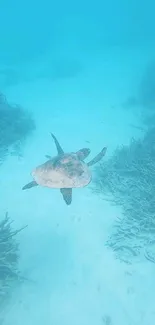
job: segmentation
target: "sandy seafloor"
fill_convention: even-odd
[[[33,167],[45,161],[45,154],[55,155],[56,151],[50,134],[51,130],[57,137],[63,147],[67,151],[75,151],[87,146],[91,148],[91,159],[105,146],[109,147],[105,159],[110,156],[117,145],[122,144],[127,144],[132,136],[139,136],[141,131],[131,126],[140,124],[138,110],[128,110],[122,109],[121,105],[134,90],[146,64],[153,57],[153,51],[141,49],[122,50],[114,48],[94,58],[82,57],[82,64],[84,68],[76,78],[62,78],[55,80],[43,78],[21,83],[3,90],[11,103],[16,102],[33,112],[37,127],[33,137],[29,138],[24,149],[23,158],[10,157],[0,169],[1,198],[0,206],[2,212],[8,211],[11,218],[15,220],[14,227],[20,227],[28,223],[28,227],[19,235],[21,255],[20,268],[24,275],[35,282],[25,283],[14,292],[11,302],[5,311],[4,325],[99,325],[103,324],[112,325],[151,325],[155,322],[154,291],[155,286],[153,273],[154,265],[144,260],[134,265],[123,264],[114,258],[113,252],[106,248],[105,243],[112,230],[112,226],[116,217],[121,214],[119,209],[102,200],[102,196],[93,194],[90,187],[73,190],[73,201],[71,206],[66,206],[58,190],[51,190],[39,187],[26,191],[21,190],[22,186],[31,180],[30,173]],[[34,64],[25,70],[33,74]]]

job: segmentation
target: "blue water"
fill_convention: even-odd
[[[72,204],[68,207],[63,200],[59,190],[38,187],[22,192],[22,187],[32,180],[31,173],[32,169],[46,161],[45,155],[56,156],[56,149],[49,132],[55,133],[65,152],[76,151],[87,146],[91,149],[90,160],[99,153],[104,146],[108,147],[103,162],[113,157],[114,151],[118,145],[129,145],[132,138],[142,138],[150,124],[144,125],[143,120],[150,119],[154,126],[155,56],[155,29],[154,14],[155,6],[153,1],[91,1],[59,1],[55,3],[47,0],[43,2],[0,0],[0,92],[4,94],[12,107],[17,104],[31,114],[36,127],[33,133],[26,137],[26,141],[22,145],[20,154],[10,154],[0,167],[0,220],[3,220],[6,210],[13,221],[13,230],[28,225],[17,237],[21,254],[16,267],[27,280],[13,285],[11,291],[11,297],[0,306],[0,325],[36,325],[151,325],[155,322],[154,291],[155,284],[154,277],[154,244],[149,252],[152,258],[146,258],[146,246],[135,258],[125,254],[128,241],[125,233],[126,223],[123,229],[118,257],[112,247],[107,247],[108,240],[113,235],[117,218],[124,220],[122,205],[115,205],[104,199],[103,193],[92,191],[96,169],[92,168],[92,182],[85,188],[73,190]],[[20,123],[19,139],[24,129],[22,120],[17,121],[14,114],[7,121],[8,134],[11,140]],[[144,239],[152,240],[154,233],[152,229],[141,234],[141,247]],[[0,124],[6,123],[2,114]],[[143,205],[142,197],[138,204]],[[16,125],[13,132],[12,125]],[[147,231],[149,226],[146,221]]]

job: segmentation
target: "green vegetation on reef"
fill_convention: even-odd
[[[0,223],[0,307],[4,301],[8,298],[13,288],[17,283],[21,282],[22,278],[18,269],[19,253],[19,245],[15,238],[15,237],[19,232],[25,228],[25,227],[22,228],[18,230],[13,230],[12,227],[12,222],[13,222],[9,217],[7,212],[4,218]]]
[[[96,175],[94,181],[94,191],[103,195],[104,199],[108,200],[113,204],[121,207],[123,214],[121,218],[116,220],[113,231],[107,243],[116,253],[117,257],[124,261],[130,263],[134,258],[141,257],[139,258],[146,257],[153,262],[155,262],[155,178],[155,128],[149,128],[141,139],[136,140],[132,139],[130,145],[117,148],[112,157],[107,161],[100,164],[96,169]]]

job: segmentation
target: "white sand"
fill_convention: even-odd
[[[98,196],[92,193],[90,187],[73,191],[73,201],[71,206],[66,206],[58,190],[51,190],[39,187],[26,191],[21,190],[22,186],[31,181],[30,172],[32,168],[45,160],[45,154],[55,155],[56,151],[50,133],[54,133],[66,151],[77,150],[87,146],[91,148],[91,158],[99,152],[104,145],[108,147],[106,159],[110,156],[117,145],[128,143],[131,137],[140,135],[140,131],[131,127],[131,124],[137,125],[139,115],[128,110],[121,110],[121,104],[132,92],[136,84],[135,78],[139,78],[142,68],[150,57],[146,52],[142,60],[142,54],[136,50],[122,53],[118,48],[110,52],[105,52],[102,58],[90,59],[83,59],[84,71],[76,79],[62,79],[54,81],[44,79],[7,88],[5,92],[11,102],[18,102],[33,112],[37,125],[37,129],[33,138],[28,141],[24,153],[24,157],[20,160],[14,157],[9,158],[0,170],[1,197],[0,206],[2,212],[9,211],[10,217],[14,219],[16,228],[28,224],[28,228],[19,236],[21,244],[21,270],[24,275],[34,280],[34,284],[25,284],[15,293],[8,309],[4,325],[43,325],[97,325],[101,324],[118,325],[152,325],[155,320],[153,301],[154,295],[150,291],[153,284],[152,265],[147,262],[130,267],[119,262],[105,246],[105,242],[110,234],[115,219],[120,213],[119,209],[111,207]],[[106,317],[111,317],[112,323],[105,322]],[[133,55],[135,59],[133,64]]]

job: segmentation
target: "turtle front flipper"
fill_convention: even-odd
[[[67,205],[70,205],[72,201],[72,188],[61,188],[60,191],[63,197],[63,198]]]
[[[64,154],[64,152],[58,141],[55,136],[51,133],[52,138],[53,137],[57,150],[58,154],[60,155]]]
[[[90,153],[90,149],[88,148],[84,148],[80,149],[80,150],[76,152],[76,154],[80,160],[84,160],[86,157],[87,159],[87,157]]]
[[[33,187],[38,186],[38,184],[34,181],[31,182],[25,185],[22,189],[22,190],[29,189]]]
[[[105,154],[107,150],[107,149],[105,146],[100,153],[96,156],[89,162],[86,164],[89,166],[91,166],[95,164],[101,160]]]

